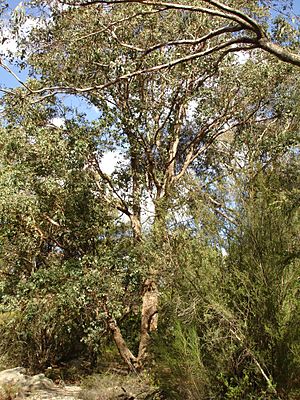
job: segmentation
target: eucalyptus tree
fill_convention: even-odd
[[[238,0],[231,2],[222,2],[215,0],[204,0],[200,2],[185,2],[179,3],[162,1],[140,0],[131,1],[125,0],[58,0],[54,2],[50,0],[35,0],[29,2],[36,5],[48,5],[62,10],[72,7],[104,7],[110,10],[121,4],[125,4],[128,9],[139,3],[145,10],[162,11],[173,11],[187,15],[200,14],[202,18],[211,18],[216,21],[217,30],[208,26],[200,33],[192,30],[176,33],[168,40],[157,37],[152,44],[143,46],[138,49],[143,53],[150,54],[169,47],[185,47],[185,51],[180,56],[175,53],[172,58],[162,63],[157,62],[154,66],[143,68],[133,68],[125,74],[120,73],[117,78],[111,80],[97,87],[100,89],[124,79],[145,73],[149,73],[167,68],[171,68],[179,63],[187,63],[196,59],[204,57],[212,53],[226,54],[243,50],[248,51],[255,49],[263,50],[283,61],[295,65],[300,66],[300,59],[297,53],[298,43],[298,18],[293,11],[294,0],[284,0],[278,4],[271,0],[267,0],[262,3],[255,1],[248,2],[246,6]],[[28,92],[47,93],[67,88],[64,86],[46,87],[37,90],[27,87]],[[122,40],[113,28],[114,35],[122,46],[132,46]],[[113,26],[126,24],[126,20],[122,18]],[[8,2],[3,0],[2,8],[8,8]],[[77,89],[90,90],[86,87]],[[106,27],[111,31],[111,26]]]
[[[242,49],[249,50],[255,48],[264,50],[276,56],[281,60],[295,65],[300,66],[300,59],[293,46],[295,43],[293,36],[295,32],[296,19],[293,14],[287,13],[287,10],[292,11],[293,7],[293,1],[283,1],[278,8],[271,9],[275,5],[270,1],[265,1],[262,5],[255,1],[248,3],[246,8],[241,2],[237,1],[229,3],[212,0],[204,0],[200,3],[190,2],[177,3],[162,1],[153,1],[135,0],[134,2],[125,0],[110,0],[106,1],[100,0],[59,0],[58,2],[66,6],[86,7],[96,5],[105,5],[137,3],[157,9],[161,8],[169,10],[177,10],[180,12],[197,13],[221,20],[229,25],[224,24],[220,29],[214,30],[208,29],[207,34],[199,37],[188,40],[185,38],[175,36],[174,40],[158,42],[153,46],[144,50],[151,52],[167,46],[193,45],[202,43],[206,46],[211,44],[210,39],[215,38],[219,38],[219,43],[215,46],[209,46],[210,48],[205,51],[195,52],[193,48],[188,48],[188,53],[183,57],[172,60],[169,66],[195,59],[204,56],[208,53],[217,52],[224,49],[229,52],[238,51]],[[269,17],[272,12],[281,13],[280,17],[275,19],[275,34],[273,37],[267,31],[263,17]],[[223,36],[229,33],[232,34],[230,40]],[[167,66],[157,64],[156,69],[164,68]],[[190,35],[195,32],[189,31]],[[240,36],[235,34],[240,32]],[[290,48],[286,48],[287,43]]]
[[[174,191],[178,190],[188,170],[194,167],[199,171],[210,167],[208,154],[220,155],[222,148],[222,138],[229,137],[229,142],[247,126],[261,126],[280,117],[269,98],[284,90],[284,77],[293,73],[291,65],[281,65],[266,53],[259,52],[256,48],[271,46],[257,21],[243,12],[215,2],[206,2],[213,8],[205,9],[189,5],[177,7],[168,3],[101,4],[97,1],[63,8],[58,2],[33,1],[34,6],[45,6],[45,18],[40,27],[33,30],[23,45],[28,57],[27,61],[38,79],[23,85],[22,97],[27,101],[35,103],[51,100],[60,92],[83,97],[101,112],[101,138],[107,149],[120,152],[126,161],[111,175],[106,174],[101,165],[102,153],[97,145],[89,149],[84,168],[93,185],[104,185],[109,204],[129,219],[136,248],[143,249],[146,229],[142,227],[142,213],[146,202],[153,202],[152,224],[150,228],[160,257],[151,264],[147,253],[139,255],[139,263],[144,266],[144,280],[140,289],[142,295],[140,341],[138,352],[135,356],[125,342],[111,308],[108,290],[106,302],[102,301],[102,309],[122,357],[131,368],[142,365],[146,356],[150,332],[157,329],[158,297],[165,267],[164,255],[168,241],[168,229],[167,215]],[[259,9],[254,1],[249,4],[250,15],[262,14],[260,22],[264,21],[264,8]],[[250,59],[246,62],[235,53],[252,50]],[[243,31],[250,35],[245,40]]]

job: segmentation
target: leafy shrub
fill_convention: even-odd
[[[66,264],[52,267],[47,270],[39,270],[28,280],[19,284],[17,290],[17,295],[13,297],[6,296],[2,306],[0,325],[1,341],[0,345],[2,353],[9,353],[16,363],[28,367],[33,370],[38,370],[68,359],[78,356],[84,348],[82,338],[85,334],[84,330],[94,316],[89,306],[91,299],[86,298],[86,293],[81,291],[80,282],[80,275],[82,278],[82,271],[77,267]]]
[[[163,312],[161,317],[160,338],[156,344],[159,357],[157,375],[160,383],[171,398],[202,399],[259,400],[297,399],[299,395],[300,360],[299,356],[300,330],[299,273],[300,269],[299,252],[295,240],[299,231],[299,213],[296,206],[299,198],[297,192],[293,190],[285,196],[277,188],[277,174],[261,178],[263,182],[258,181],[249,199],[243,201],[239,224],[231,230],[227,255],[221,258],[216,255],[217,251],[213,241],[209,242],[195,236],[178,236],[173,251],[177,269],[173,269],[168,291],[163,299]]]

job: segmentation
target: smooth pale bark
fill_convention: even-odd
[[[134,371],[143,369],[146,360],[148,355],[148,351],[150,340],[150,333],[157,330],[158,318],[158,302],[159,294],[155,280],[150,279],[146,279],[144,286],[144,291],[142,301],[140,337],[138,355],[136,358],[129,348],[116,322],[109,316],[108,312],[106,312],[108,319],[108,326],[113,335],[113,338],[120,355],[130,370]]]
[[[120,355],[131,371],[142,370],[148,355],[148,349],[150,341],[150,333],[157,331],[158,319],[158,304],[159,294],[155,280],[148,278],[144,284],[144,291],[142,299],[141,321],[139,349],[137,358],[135,357],[129,348],[116,322],[109,314],[106,307],[105,308],[110,331],[112,332],[114,341],[116,345]]]
[[[149,276],[144,282],[142,294],[141,319],[140,336],[139,348],[137,357],[132,353],[127,344],[116,321],[112,317],[108,309],[107,302],[103,306],[107,319],[108,326],[113,336],[114,341],[118,349],[120,355],[130,370],[134,371],[143,369],[148,353],[148,349],[150,341],[150,333],[157,330],[158,318],[158,303],[159,295],[155,275],[152,271],[149,271]],[[130,219],[134,237],[137,242],[142,241],[142,236],[140,216],[135,214],[131,214]]]
[[[155,274],[151,271],[149,271],[149,275],[143,284],[142,299],[141,316],[140,337],[138,354],[135,365],[137,369],[142,369],[147,358],[150,339],[150,333],[157,330],[158,318],[158,302],[159,294],[156,281]],[[142,235],[140,217],[136,215],[132,215],[131,221],[132,227],[134,234],[135,239],[142,241]]]
[[[137,365],[140,369],[147,359],[151,333],[157,331],[158,323],[158,314],[159,298],[158,279],[161,273],[161,271],[155,266],[149,270],[149,276],[144,282],[141,317],[141,325],[139,349],[137,360]],[[155,203],[155,218],[153,226],[153,232],[157,239],[157,246],[162,246],[162,240],[166,240],[166,223],[165,219],[166,209],[164,203],[164,196],[166,192],[158,194]]]
[[[300,65],[300,55],[292,52],[270,41],[265,38],[259,40],[259,47],[271,54],[275,56],[282,61],[299,67]]]

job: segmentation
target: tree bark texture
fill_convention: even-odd
[[[135,366],[136,358],[132,353],[128,347],[117,324],[112,320],[109,323],[110,330],[112,331],[114,340],[115,343],[121,356],[127,365],[130,370],[133,371],[135,370]]]
[[[147,357],[147,352],[150,339],[150,333],[157,330],[158,320],[158,302],[159,294],[158,290],[157,285],[154,279],[149,278],[145,280],[144,286],[143,299],[141,317],[141,327],[139,349],[137,360],[137,365],[140,369],[144,362]]]
[[[107,304],[108,303],[104,303],[103,306],[104,311],[107,318],[107,321],[108,327],[112,334],[115,343],[120,355],[129,368],[129,370],[134,371],[135,369],[136,358],[130,350],[127,345],[125,340],[124,339],[120,329],[117,324],[117,323],[111,315],[108,309]]]

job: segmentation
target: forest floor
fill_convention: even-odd
[[[33,375],[25,375],[25,369],[18,367],[11,369],[7,369],[0,372],[0,400],[16,400],[20,399],[35,400],[147,400],[156,400],[160,399],[159,391],[150,376],[146,372],[138,374],[110,371],[102,372],[97,374],[87,375],[79,379],[78,374],[75,380],[67,380],[66,383],[61,379],[57,380],[52,380],[48,378],[43,374]]]
[[[77,400],[80,398],[80,393],[82,390],[80,386],[72,385],[67,385],[69,386],[59,387],[58,385],[56,389],[48,390],[38,390],[34,392],[29,394],[29,396],[25,396],[27,400]]]

